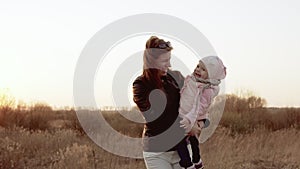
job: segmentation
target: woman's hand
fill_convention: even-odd
[[[204,127],[204,123],[201,119],[201,121],[196,121],[192,127],[190,133],[189,131],[189,135],[196,136],[194,135],[199,135],[201,131]]]
[[[201,128],[202,127],[198,126],[197,122],[195,122],[190,132],[189,131],[189,135],[194,136],[199,135],[201,131]]]

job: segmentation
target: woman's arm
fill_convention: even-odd
[[[146,87],[141,78],[142,77],[138,77],[133,83],[133,100],[137,105],[137,106],[141,112],[145,112],[146,111],[150,108],[150,104],[148,96],[148,91]]]
[[[177,87],[180,89],[183,87],[184,83],[184,76],[178,71],[169,70],[168,73],[175,81],[177,83]]]

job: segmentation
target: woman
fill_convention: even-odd
[[[180,90],[184,82],[184,78],[180,72],[168,70],[170,66],[171,52],[172,48],[171,44],[153,35],[146,43],[146,47],[143,58],[144,65],[143,66],[143,74],[135,79],[133,86],[133,99],[142,113],[146,122],[144,126],[143,136],[143,153],[145,162],[148,169],[179,169],[181,168],[179,164],[180,159],[176,150],[176,145],[185,137],[184,129],[180,127],[178,112],[180,96]]]

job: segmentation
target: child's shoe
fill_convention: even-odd
[[[194,164],[195,168],[196,169],[204,169],[204,167],[201,159],[198,163]]]
[[[184,169],[196,169],[194,165],[191,166]]]

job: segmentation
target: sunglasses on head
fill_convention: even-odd
[[[172,48],[171,44],[168,40],[168,42],[162,43],[158,45],[158,49],[159,48],[161,49]]]

